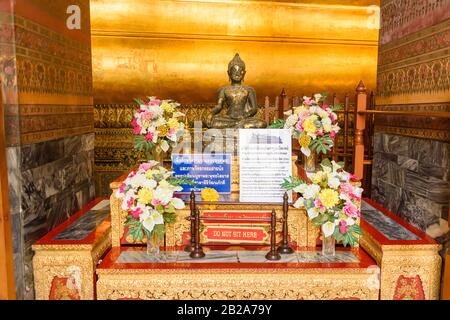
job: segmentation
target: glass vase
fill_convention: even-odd
[[[159,162],[160,165],[163,166],[164,166],[164,162],[166,155],[166,151],[165,153],[162,149],[154,147],[152,151],[152,160]]]
[[[315,152],[311,152],[311,153],[309,156],[303,155],[304,161],[304,169],[306,173],[314,173],[316,172],[317,162],[317,155]]]
[[[322,232],[322,255],[325,256],[335,256],[335,244],[336,242],[334,237],[333,236],[325,237],[325,236]]]
[[[160,250],[161,243],[162,241],[154,231],[153,233],[147,240],[147,254],[152,261],[161,261],[163,256]]]

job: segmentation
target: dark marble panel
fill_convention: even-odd
[[[378,184],[379,190],[380,193],[386,196],[385,200],[382,204],[385,208],[394,213],[398,212],[398,209],[401,202],[402,193],[402,189],[399,187],[388,182],[382,180],[378,180]]]
[[[64,157],[64,142],[62,138],[57,140],[49,141],[30,145],[22,146],[21,151],[21,160],[22,170],[26,170],[41,166],[47,163],[53,162]]]
[[[418,173],[408,171],[406,174],[406,189],[411,192],[415,193],[431,200],[436,201],[442,203],[447,203],[450,195],[449,183],[441,180],[434,177],[421,175]]]
[[[71,157],[76,154],[77,154],[82,150],[81,137],[82,136],[73,136],[64,139],[64,153],[66,157]]]
[[[363,201],[361,209],[362,218],[384,235],[384,236],[390,240],[419,240],[420,238],[390,218],[386,216],[381,212],[367,203]]]
[[[25,285],[24,281],[23,254],[22,252],[18,253],[14,253],[13,255],[14,263],[14,278],[16,290],[16,299],[19,300],[23,300],[24,298]]]
[[[27,171],[22,173],[22,183],[21,202],[21,206],[22,210],[27,210],[28,208],[32,208],[36,206],[44,201],[46,197],[46,193],[44,181],[41,179],[34,179],[31,171]]]
[[[65,229],[59,234],[52,239],[55,240],[82,240],[86,238],[90,233],[110,215],[110,209],[108,208],[103,210],[92,210],[88,212],[81,217],[77,220],[71,225]]]
[[[70,217],[71,214],[73,214],[72,209],[72,194],[71,190],[69,190],[51,197],[45,200],[45,211],[47,214],[47,222],[48,230],[50,231]]]
[[[377,132],[374,134],[373,141],[373,152],[375,153],[379,152],[383,152],[384,138],[384,134],[379,132]]]
[[[439,222],[440,209],[435,206],[437,205],[422,197],[414,193],[404,190],[402,194],[402,199],[401,204],[399,208],[398,215],[419,229],[424,231],[431,225]]]
[[[418,160],[409,158],[405,156],[398,156],[397,161],[397,163],[401,168],[409,170],[409,171],[418,172],[419,168]]]
[[[11,215],[19,214],[21,206],[22,180],[20,168],[20,162],[19,158],[20,148],[18,147],[8,147],[6,150],[7,162],[8,182],[8,186],[10,205],[10,209]]]
[[[95,140],[95,135],[93,132],[92,134],[88,134],[81,136],[81,150],[84,151],[89,151],[94,150]]]
[[[390,153],[398,155],[407,156],[409,152],[408,153],[409,147],[409,138],[401,137],[403,136],[391,135],[385,134],[383,138],[383,151],[387,153]]]
[[[450,176],[449,172],[450,170],[450,166],[445,167],[441,167],[435,166],[431,164],[421,162],[418,167],[418,171],[417,171],[420,175],[433,177],[443,181],[449,182],[450,180]]]

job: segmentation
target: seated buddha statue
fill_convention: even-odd
[[[256,93],[253,87],[242,85],[242,82],[246,73],[244,60],[243,62],[237,53],[228,66],[228,74],[231,84],[220,89],[218,97],[218,102],[207,122],[207,127],[212,128],[220,129],[227,128],[266,128],[266,123],[256,118],[255,116],[257,112]],[[226,114],[219,114],[226,104],[227,111]]]

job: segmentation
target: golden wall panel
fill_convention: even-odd
[[[338,1],[316,1],[324,4],[256,1],[195,1],[92,0],[91,6],[94,94],[95,103],[130,103],[134,97],[149,94],[172,98],[184,103],[215,102],[218,88],[227,84],[226,66],[235,53],[239,52],[247,65],[246,83],[256,88],[259,103],[267,95],[272,97],[279,94],[282,88],[286,88],[288,94],[309,94],[318,89],[340,92],[353,92],[354,83],[363,79],[370,89],[375,87],[378,30],[367,27],[374,13],[368,9],[366,0],[362,6],[355,6],[355,1],[343,1],[351,6],[337,5]]]

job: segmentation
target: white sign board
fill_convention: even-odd
[[[240,129],[239,134],[239,155],[240,177],[240,202],[265,203],[283,203],[283,194],[287,191],[281,187],[283,180],[292,176],[292,138],[289,129]],[[289,192],[289,201],[292,201],[292,192]]]

